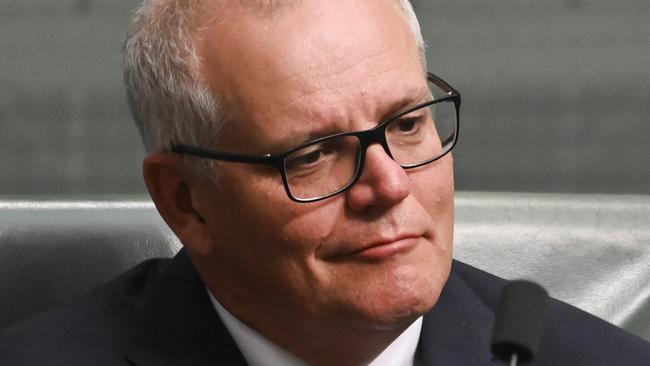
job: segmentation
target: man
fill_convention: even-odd
[[[0,341],[0,364],[102,365],[305,365],[498,365],[488,351],[495,304],[503,282],[457,262],[452,266],[453,192],[452,149],[457,140],[459,95],[447,82],[425,71],[423,42],[409,2],[396,0],[224,0],[220,1],[164,0],[146,2],[139,11],[125,48],[126,81],[131,106],[149,153],[144,162],[144,177],[156,207],[186,248],[174,259],[149,261],[71,305],[11,330]],[[643,341],[561,303],[552,302],[538,365],[577,364],[648,364],[650,347]]]

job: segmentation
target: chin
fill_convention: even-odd
[[[405,327],[430,310],[437,302],[448,277],[449,272],[440,267],[434,267],[432,272],[431,267],[426,271],[415,271],[407,269],[398,270],[382,280],[375,283],[380,287],[373,289],[374,294],[366,296],[363,302],[366,320],[377,329],[392,329]]]

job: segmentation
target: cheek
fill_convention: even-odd
[[[314,255],[320,246],[327,242],[335,234],[334,230],[337,225],[337,219],[342,205],[335,199],[319,204],[304,204],[305,206],[295,210],[282,212],[278,217],[280,219],[277,224],[278,232],[281,236],[279,240],[285,243],[297,250],[303,252],[303,257],[307,256],[313,259]]]
[[[235,228],[234,232],[244,233],[249,246],[254,247],[262,243],[267,248],[273,248],[273,250],[262,249],[265,255],[272,257],[286,257],[290,254],[294,257],[300,259],[311,256],[318,244],[324,241],[330,234],[334,226],[338,204],[336,199],[312,203],[298,203],[290,200],[282,184],[281,177],[276,172],[267,176],[263,176],[253,182],[243,183],[244,176],[234,177],[223,181],[222,192],[228,192],[226,206],[233,208],[224,214],[223,219]]]
[[[451,250],[453,237],[454,205],[454,190],[453,161],[450,155],[434,163],[431,168],[416,172],[411,176],[412,192],[432,220],[437,234],[437,244]]]
[[[314,254],[320,244],[327,241],[335,225],[337,206],[337,200],[307,204],[295,203],[289,199],[280,181],[263,178],[248,184],[232,177],[223,177],[219,188],[215,189],[212,197],[205,197],[221,207],[215,210],[209,219],[214,252],[212,260],[221,277],[231,279],[229,284],[224,285],[244,299],[256,292],[261,298],[267,295],[270,304],[282,298],[300,299],[305,300],[312,286],[321,276],[322,270]]]
[[[453,205],[454,188],[453,165],[452,155],[448,155],[437,162],[432,163],[430,167],[426,166],[423,170],[415,171],[410,175],[411,181],[412,192],[430,214],[435,218],[448,211],[448,207]]]

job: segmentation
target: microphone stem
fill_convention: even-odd
[[[516,352],[515,352],[513,353],[512,353],[509,366],[517,366],[518,358],[518,356]]]

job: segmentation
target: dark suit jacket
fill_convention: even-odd
[[[204,287],[185,252],[181,251],[174,259],[158,259],[146,261],[107,284],[65,307],[42,314],[0,333],[0,365],[63,365],[67,366],[82,365],[178,365],[245,365],[243,357],[210,303]],[[460,262],[455,262],[448,282],[438,303],[424,318],[417,358],[422,365],[453,366],[471,366],[502,365],[492,359],[488,347],[495,309],[504,281]],[[545,332],[536,365],[554,366],[561,365],[650,365],[650,344],[569,305],[553,300],[549,307]]]

